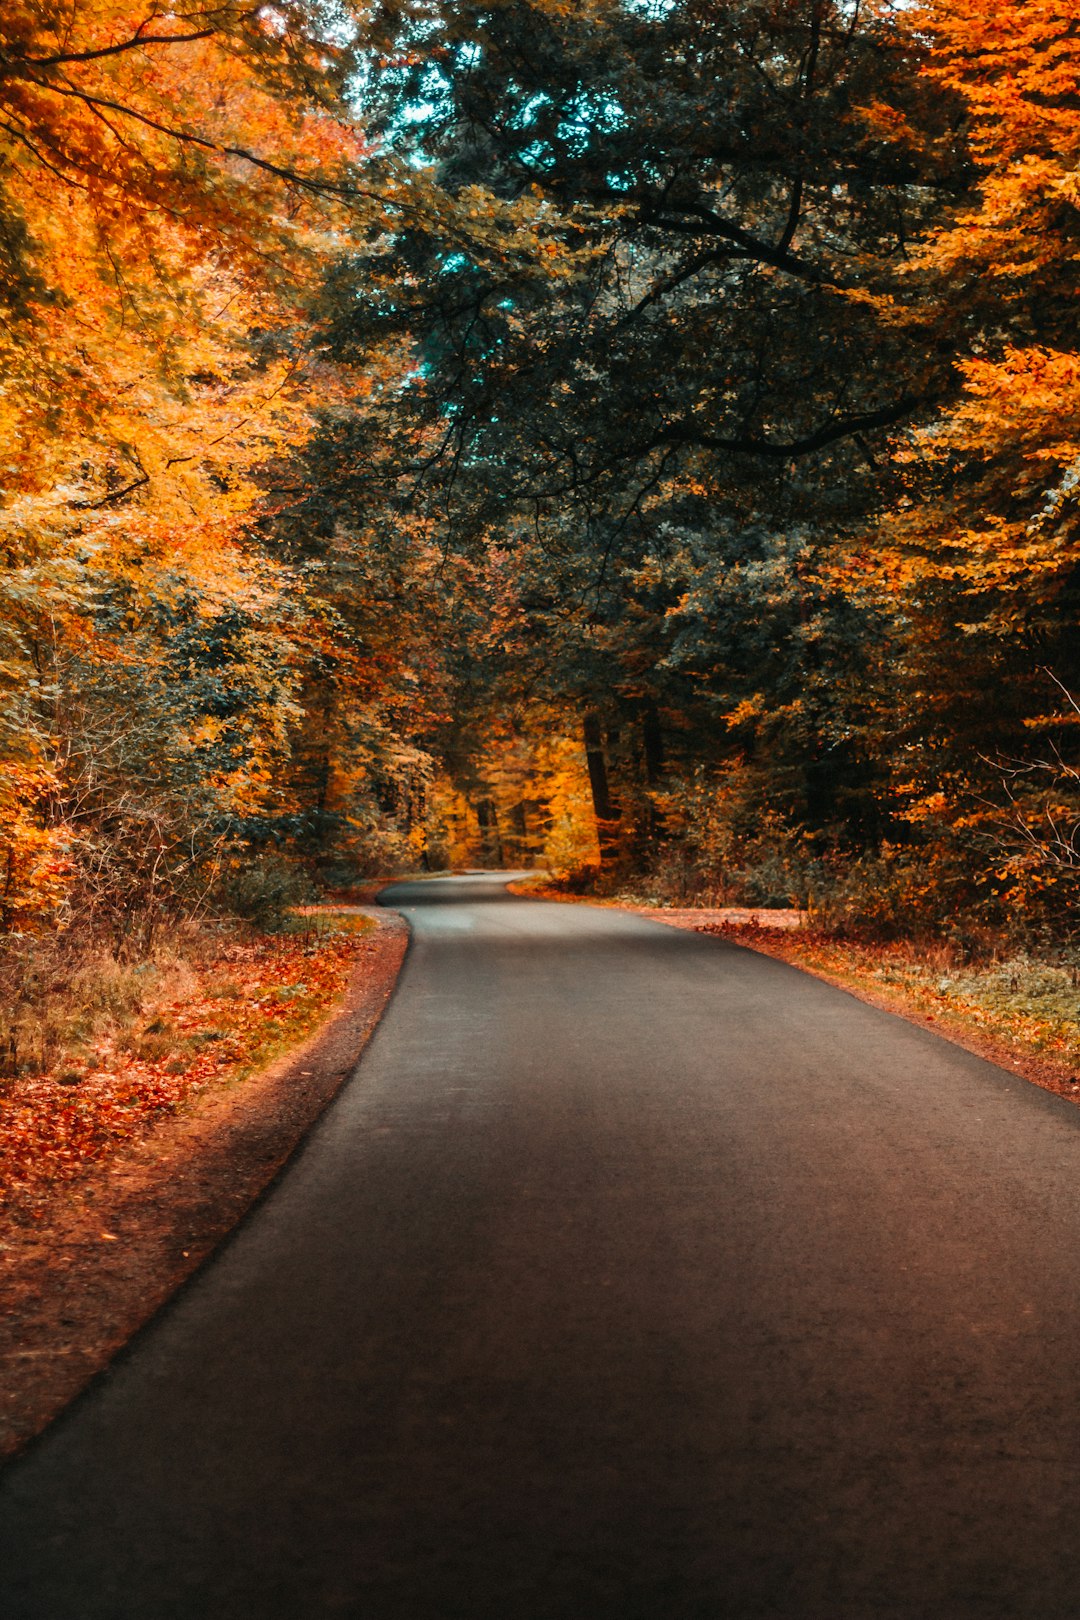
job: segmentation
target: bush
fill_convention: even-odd
[[[805,905],[811,886],[820,877],[820,865],[805,834],[768,805],[765,785],[751,769],[737,764],[712,777],[702,773],[670,785],[658,801],[670,835],[657,851],[643,883],[652,896],[664,903],[720,906],[737,905],[785,907]]]
[[[94,1048],[102,1033],[124,1027],[172,969],[170,964],[148,961],[136,964],[120,959],[95,938],[69,930],[42,936],[8,936],[0,940],[0,1076],[43,1071],[65,1063],[74,1070],[93,1059]]]
[[[219,885],[216,897],[219,908],[249,922],[265,932],[281,932],[294,908],[317,899],[317,889],[307,872],[296,863],[277,853],[268,853],[248,861],[228,872]]]
[[[971,906],[970,886],[956,857],[941,849],[914,851],[884,844],[878,852],[870,852],[823,870],[811,887],[808,904],[813,924],[843,939],[888,940],[904,936],[952,937],[963,947],[965,935],[959,920]]]

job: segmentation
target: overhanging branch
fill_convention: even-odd
[[[669,424],[660,430],[656,442],[675,442],[731,453],[760,456],[772,459],[790,459],[816,451],[838,441],[873,429],[891,426],[907,417],[917,408],[935,401],[905,394],[900,400],[874,411],[834,418],[814,431],[791,440],[775,441],[756,434],[724,435],[711,434],[688,422]]]

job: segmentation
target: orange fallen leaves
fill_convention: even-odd
[[[23,1076],[0,1084],[0,1205],[23,1217],[43,1219],[45,1198],[58,1186],[76,1181],[86,1170],[143,1137],[158,1121],[192,1103],[209,1087],[238,1080],[311,1032],[342,993],[365,946],[363,933],[342,931],[312,936],[261,936],[250,942],[232,942],[196,967],[197,989],[188,997],[144,1007],[137,1030],[99,1042],[94,1067],[74,1081],[58,1072]],[[150,1054],[138,1039],[155,1033]]]

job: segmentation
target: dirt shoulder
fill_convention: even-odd
[[[313,1036],[262,1071],[202,1093],[185,1108],[160,1120],[144,1138],[97,1165],[50,1202],[43,1219],[28,1224],[8,1223],[0,1231],[0,1385],[4,1392],[0,1423],[0,1456],[13,1454],[38,1432],[88,1383],[225,1237],[267,1187],[354,1068],[395,986],[408,942],[408,928],[397,914],[371,909],[374,927],[357,939],[355,964],[340,1006]]]

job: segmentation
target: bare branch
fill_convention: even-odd
[[[197,32],[163,36],[136,34],[127,40],[110,46],[74,53],[63,53],[47,57],[16,56],[9,59],[21,64],[37,67],[48,67],[78,63],[114,56],[148,45],[168,45],[196,41],[216,36],[220,30],[209,28]]]
[[[76,510],[97,510],[120,501],[137,489],[149,483],[149,474],[144,472],[129,484],[97,501],[71,501],[70,506]]]

